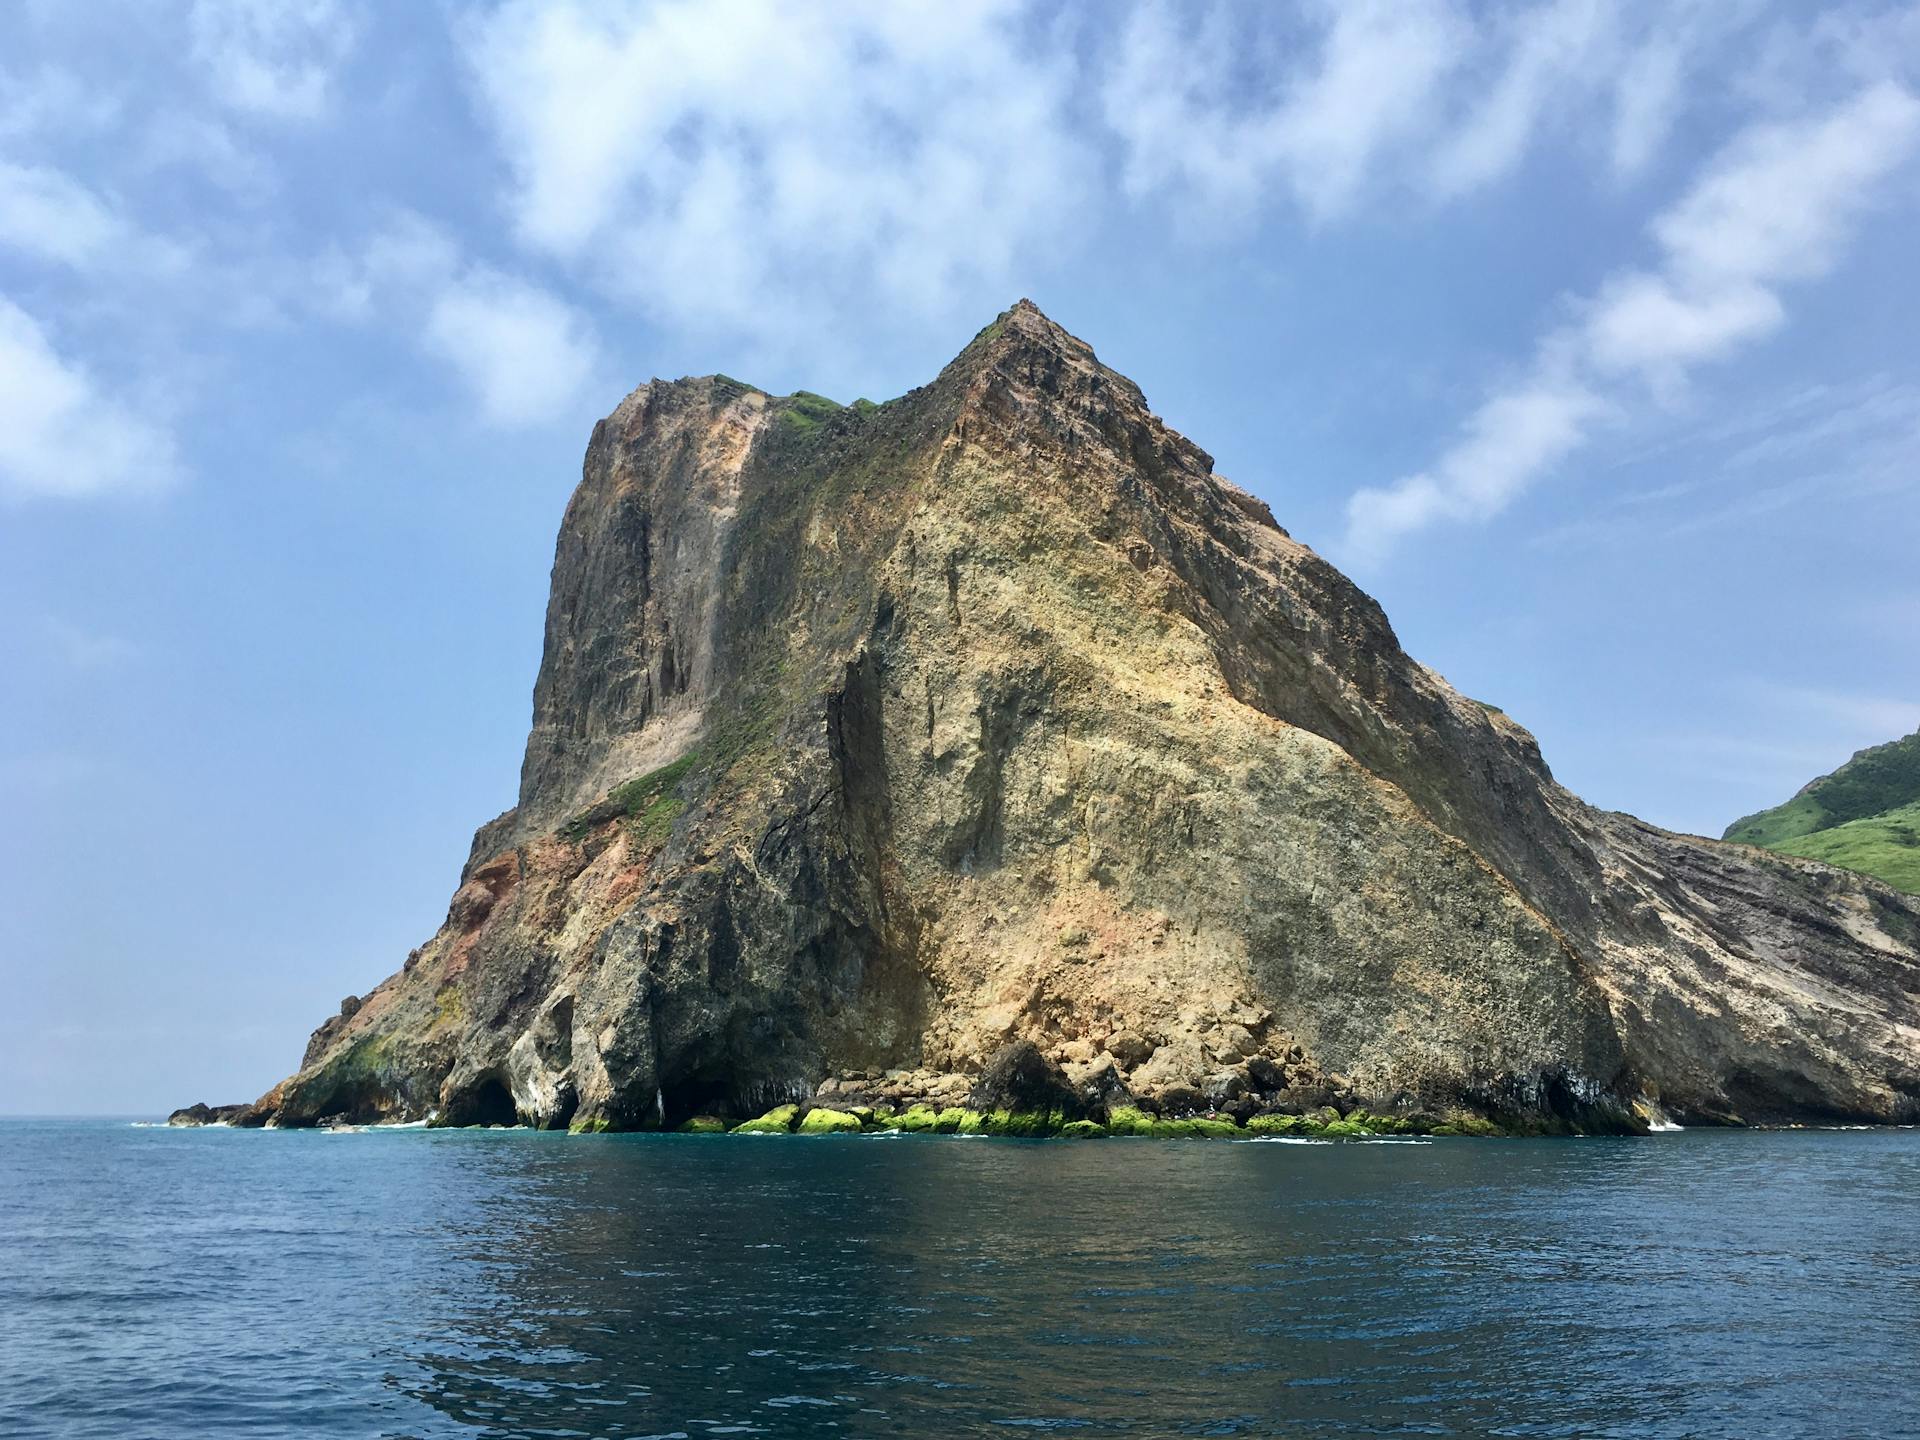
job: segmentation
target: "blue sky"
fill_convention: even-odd
[[[1027,294],[1140,384],[1161,414],[1382,600],[1412,654],[1534,729],[1557,776],[1596,803],[1709,834],[1870,745],[1920,725],[1920,284],[1920,6],[1334,3],[1255,8],[636,5],[20,4],[0,10],[0,806],[0,1110],[138,1112],[253,1097],[295,1064],[308,1029],[436,929],[473,829],[512,802],[529,710],[554,533],[593,421],[648,376],[727,371],[771,389],[886,398],[925,380],[992,315]]]

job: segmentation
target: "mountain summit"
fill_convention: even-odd
[[[1166,1114],[1325,1106],[1540,1129],[1635,1130],[1666,1114],[1683,1121],[1920,1120],[1920,908],[1889,888],[1827,865],[1681,836],[1587,806],[1554,783],[1531,735],[1406,656],[1378,606],[1151,413],[1139,389],[1024,300],[983,330],[932,383],[882,405],[772,396],[723,376],[643,384],[596,427],[561,528],[518,805],[479,830],[443,927],[394,975],[316,1031],[299,1071],[260,1100],[250,1119],[299,1126],[332,1117],[634,1129],[855,1091],[891,1103],[952,1103],[1010,1067],[1063,1081],[1091,1112],[1128,1102]]]

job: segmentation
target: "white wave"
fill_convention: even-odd
[[[1229,1143],[1242,1144],[1317,1145],[1333,1145],[1334,1140],[1302,1136],[1251,1135],[1243,1137],[1236,1137]]]

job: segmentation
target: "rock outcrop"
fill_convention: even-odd
[[[1920,1119],[1920,910],[1909,896],[1825,865],[1677,835],[1590,808],[1555,784],[1531,735],[1406,656],[1378,606],[1155,417],[1136,387],[1024,301],[985,329],[933,383],[883,405],[771,396],[721,376],[644,384],[597,426],[561,530],[518,806],[479,830],[443,927],[396,974],[320,1029],[300,1070],[257,1103],[255,1118],[295,1126],[334,1117],[633,1130],[873,1093],[937,1110],[965,1103],[995,1055],[1018,1056],[985,1090],[1043,1088],[1089,1113],[1300,1112],[1457,1115],[1535,1129],[1625,1130],[1665,1114],[1691,1123]]]

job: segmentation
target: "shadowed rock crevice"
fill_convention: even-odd
[[[881,406],[766,394],[721,376],[642,385],[597,426],[561,529],[518,804],[478,832],[445,925],[389,979],[317,1030],[300,1069],[249,1112],[256,1123],[309,1124],[331,1117],[632,1129],[743,1119],[816,1099],[830,1128],[836,1097],[901,1096],[935,1130],[971,1114],[1009,1134],[1109,1119],[1117,1133],[1211,1133],[1219,1114],[1334,1134],[1370,1123],[1547,1131],[1638,1129],[1665,1115],[1719,1123],[1920,1119],[1920,914],[1913,899],[1829,866],[1681,836],[1589,808],[1556,784],[1529,733],[1406,656],[1380,608],[1153,415],[1138,389],[1024,301],[990,324],[933,382]]]

